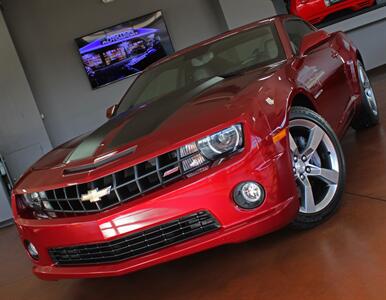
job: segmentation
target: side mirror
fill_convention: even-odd
[[[114,105],[110,107],[106,110],[106,116],[109,120],[110,119],[116,114],[118,107],[118,105]]]
[[[300,48],[300,55],[302,56],[306,54],[312,50],[325,42],[330,38],[330,34],[323,30],[319,30],[308,34],[303,37]]]

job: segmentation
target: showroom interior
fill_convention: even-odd
[[[358,0],[323,1],[313,0],[190,0],[150,0],[144,1],[122,0],[0,0],[0,259],[0,299],[11,299],[186,299],[386,299],[386,1]],[[315,25],[312,31],[326,33],[314,36],[322,42],[314,45],[304,56],[318,55],[313,51],[339,31],[345,34],[340,50],[322,58],[315,56],[314,64],[323,66],[334,58],[343,59],[340,51],[361,57],[347,63],[344,76],[362,64],[373,87],[363,85],[364,93],[351,97],[352,103],[375,92],[380,119],[360,131],[348,126],[337,132],[345,159],[338,167],[345,168],[345,185],[338,186],[342,196],[334,215],[318,226],[307,230],[295,230],[289,226],[275,224],[251,238],[243,231],[229,230],[211,241],[213,246],[197,251],[196,244],[204,245],[206,234],[180,243],[175,242],[119,262],[97,265],[88,260],[88,267],[62,266],[57,273],[54,266],[40,266],[39,256],[59,259],[60,250],[73,245],[72,251],[81,251],[71,241],[71,236],[81,239],[87,236],[87,230],[96,224],[100,227],[99,235],[106,242],[127,243],[138,232],[144,235],[154,229],[164,231],[173,219],[171,214],[183,211],[182,204],[160,206],[152,198],[135,210],[138,199],[104,211],[99,202],[115,192],[120,203],[119,175],[126,180],[129,176],[114,165],[118,159],[140,155],[141,147],[148,151],[142,160],[151,161],[150,151],[157,152],[155,167],[162,188],[146,193],[145,197],[158,197],[166,202],[161,189],[191,189],[181,197],[206,199],[215,189],[218,179],[204,177],[209,167],[197,169],[179,181],[163,184],[163,180],[177,172],[183,157],[181,147],[177,155],[178,167],[172,168],[162,167],[165,154],[158,150],[166,144],[177,141],[184,131],[198,138],[193,127],[204,127],[212,117],[224,120],[244,105],[231,104],[215,109],[219,98],[206,99],[223,86],[227,97],[248,97],[260,82],[272,80],[269,74],[246,87],[246,83],[235,84],[249,76],[232,73],[216,76],[183,94],[173,94],[185,104],[175,104],[175,99],[163,99],[166,103],[139,117],[140,110],[147,110],[148,104],[127,106],[134,111],[131,121],[122,121],[122,107],[117,105],[141,73],[150,82],[156,78],[146,73],[163,66],[158,61],[169,63],[168,57],[186,53],[183,49],[225,33],[229,39],[243,31],[238,29],[228,36],[226,32],[263,19],[280,21],[283,15],[295,14]],[[285,155],[278,155],[272,168],[265,164],[269,178],[290,165],[290,172],[283,178],[273,180],[275,186],[282,183],[280,195],[289,195],[296,186],[287,183],[292,174],[303,176],[295,160],[293,169]],[[27,207],[21,216],[18,194],[22,190],[33,200],[36,193],[43,210],[60,210],[64,213],[50,212],[36,224]],[[330,77],[332,84],[324,86],[315,98],[326,91],[330,96],[326,111],[336,111],[338,99],[330,88],[343,94],[362,79],[361,75],[343,88],[337,81],[344,77]],[[123,234],[110,234],[109,214],[124,208],[135,212]],[[44,195],[30,187],[33,182],[48,187],[63,168],[63,193],[73,214],[68,217],[55,184]],[[288,75],[287,57],[274,66],[279,78],[270,88],[260,88],[259,92],[276,91],[281,94],[287,88],[281,77]],[[295,5],[306,6],[308,2],[319,2],[332,12],[322,18],[302,15]],[[112,186],[102,189],[99,185],[98,170],[111,164],[116,170]],[[222,181],[226,185],[239,177],[230,157],[216,162],[216,167],[227,166],[227,173]],[[150,175],[141,175],[140,156],[133,170],[141,198]],[[71,201],[77,197],[84,212],[93,205],[100,211],[78,216]],[[194,68],[217,57],[199,50],[200,57],[191,60]],[[263,104],[267,111],[287,102],[268,95]],[[287,130],[272,132],[274,145],[286,145]],[[30,241],[37,235],[44,245],[58,246],[42,254]],[[234,216],[230,212],[224,219],[214,220],[213,236],[225,229],[220,226]],[[248,135],[250,129],[220,121],[227,124],[234,135]],[[279,117],[291,110],[283,108],[261,117],[280,122]],[[168,131],[164,142],[152,139],[158,127]],[[262,197],[270,195],[260,184],[247,186]],[[129,136],[112,136],[120,129],[144,144],[128,144]],[[253,209],[236,201],[237,213],[253,214]],[[207,212],[204,200],[197,200],[201,210],[193,215],[201,220]],[[275,52],[278,57],[292,51],[290,42]],[[95,155],[90,165],[77,166],[76,161]],[[199,89],[201,97],[195,105],[187,103]],[[151,219],[171,221],[153,229]],[[313,106],[298,98],[297,104],[313,111]],[[103,152],[108,143],[118,145],[114,151]],[[322,72],[309,80],[321,85]],[[286,35],[271,28],[277,41]],[[268,146],[265,155],[272,151],[283,151],[280,147]],[[244,148],[238,139],[236,158]],[[203,139],[193,145],[201,150],[184,149],[206,153],[199,147]],[[332,129],[344,127],[342,117]],[[333,138],[325,144],[329,155]],[[47,201],[51,192],[57,205]],[[65,144],[78,136],[86,139]],[[90,238],[84,246],[98,244]],[[343,118],[354,118],[347,109]],[[78,184],[72,198],[72,183]],[[272,208],[272,219],[280,213]],[[273,40],[262,44],[270,49]],[[265,140],[258,138],[253,142],[265,144]],[[287,125],[289,115],[280,120]],[[92,188],[82,190],[92,180]],[[138,231],[144,223],[147,231]],[[50,226],[63,230],[49,231]],[[140,137],[140,129],[148,130]],[[161,177],[159,168],[166,171]],[[200,179],[195,182],[196,170]],[[182,214],[177,222],[184,222]],[[125,264],[125,270],[116,267]],[[129,266],[132,259],[136,267]]]

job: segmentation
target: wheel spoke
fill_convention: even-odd
[[[297,145],[293,137],[289,131],[290,150],[291,149],[292,154],[299,154],[298,146]]]
[[[307,175],[312,176],[314,176],[324,181],[328,184],[337,184],[339,179],[339,172],[331,169],[321,168],[313,165],[309,165],[310,169],[310,173]]]
[[[304,180],[300,180],[301,184],[303,188],[303,192],[301,201],[302,201],[301,205],[304,209],[303,211],[306,213],[312,213],[316,211],[316,206],[311,184],[308,178],[306,177],[305,176]]]
[[[305,150],[304,149],[303,155],[304,155],[309,159],[311,158],[314,153],[317,149],[321,142],[323,138],[325,133],[324,132],[319,126],[315,125],[310,131],[310,134],[308,143]]]
[[[360,75],[363,86],[366,88],[370,87],[370,81],[364,69],[361,69],[361,75]]]
[[[364,73],[362,83],[364,88],[368,88],[370,86],[370,82],[365,74]]]

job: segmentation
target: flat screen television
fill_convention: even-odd
[[[76,39],[76,43],[78,47],[81,58],[92,88],[97,88],[133,75],[142,71],[151,64],[168,55],[173,53],[174,49],[164,20],[162,11],[157,11],[131,20],[96,32]]]

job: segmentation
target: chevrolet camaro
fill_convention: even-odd
[[[332,33],[317,30],[307,22],[292,16],[280,16],[260,21],[225,33],[178,52],[153,64],[136,79],[118,104],[107,110],[108,121],[97,129],[61,145],[36,162],[17,182],[12,195],[13,214],[21,240],[33,264],[33,271],[40,278],[50,280],[121,275],[221,245],[249,240],[289,225],[299,229],[311,228],[327,220],[337,209],[340,203],[345,180],[345,163],[339,140],[350,126],[357,130],[376,125],[378,121],[377,103],[359,51],[342,32]]]
[[[328,16],[332,14],[343,10],[347,10],[358,11],[372,6],[376,4],[376,0],[286,0],[289,11],[292,14],[302,18],[314,24],[320,23]]]

